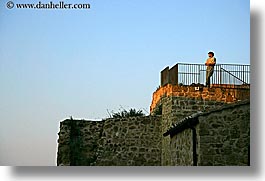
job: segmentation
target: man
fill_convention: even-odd
[[[208,54],[209,58],[206,60],[205,65],[207,66],[206,73],[206,85],[209,89],[210,85],[210,78],[213,74],[214,70],[214,67],[216,63],[216,57],[215,59],[214,54],[213,52],[209,52]]]

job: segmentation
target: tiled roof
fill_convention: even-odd
[[[194,114],[193,114],[190,116],[186,117],[176,124],[172,124],[172,126],[162,135],[165,136],[172,135],[173,133],[175,134],[180,132],[184,130],[197,124],[198,123],[198,119],[196,119],[201,113],[202,115],[202,112],[198,112]]]

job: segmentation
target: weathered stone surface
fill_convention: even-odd
[[[197,127],[198,131],[203,134],[198,134],[198,165],[248,165],[249,155],[248,149],[250,145],[250,129],[249,125],[250,115],[250,106],[247,102],[246,104],[244,104],[225,109],[215,112],[199,117],[199,123]],[[204,154],[208,155],[212,155],[214,157],[207,157],[207,160],[205,160]],[[214,134],[204,134],[211,131]]]
[[[165,84],[165,85],[156,90],[153,94],[152,102],[150,106],[150,112],[153,113],[157,105],[164,96],[170,97],[168,96],[183,98],[191,98],[191,103],[187,103],[190,105],[194,105],[192,101],[192,100],[196,99],[197,100],[201,100],[201,102],[197,102],[197,104],[204,103],[202,102],[208,101],[212,101],[207,104],[210,105],[215,105],[219,103],[228,103],[235,102],[239,100],[248,100],[250,97],[250,89],[245,89],[242,86],[237,89],[233,88],[227,89],[229,88],[223,87],[224,88],[216,87],[208,88],[204,87],[201,89],[195,91],[194,87],[192,86],[182,86],[169,84]],[[186,99],[182,99],[185,100],[186,103]]]
[[[108,119],[101,121],[67,120],[60,123],[60,128],[58,144],[58,148],[57,165],[79,165],[102,166],[171,166],[176,166],[205,165],[209,166],[230,165],[249,165],[250,135],[250,106],[249,101],[237,101],[249,98],[249,91],[234,89],[232,94],[231,89],[213,88],[201,88],[195,91],[194,86],[173,86],[168,84],[154,92],[151,108],[153,116],[113,119]],[[180,123],[182,119],[199,111],[203,112],[197,118],[199,123],[193,127],[193,132],[190,126],[172,136],[163,137],[163,134],[173,125]],[[227,99],[228,92],[233,98],[232,103]]]
[[[102,121],[98,121],[66,120],[61,122],[60,126],[58,154],[57,161],[57,165],[96,165],[113,166],[118,165],[139,166],[144,165],[155,166],[160,165],[161,161],[160,155],[161,155],[161,120],[160,116],[149,116],[145,117],[138,117],[123,119],[109,119]]]

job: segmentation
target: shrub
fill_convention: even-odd
[[[145,116],[145,115],[142,110],[138,110],[138,112],[136,109],[132,109],[132,108],[128,111],[124,109],[122,111],[114,113],[112,113],[112,117],[115,118],[123,118],[132,117],[141,116]]]

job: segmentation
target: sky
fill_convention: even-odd
[[[177,63],[204,63],[209,51],[214,51],[218,63],[250,64],[250,9],[249,0],[167,0],[163,1],[151,0],[133,0],[129,1],[121,0],[65,0],[64,3],[90,3],[90,9],[50,10],[38,9],[10,9],[6,7],[7,0],[0,0],[0,149],[0,165],[56,165],[57,143],[60,121],[70,117],[88,119],[100,119],[108,117],[108,111],[118,112],[121,107],[125,109],[133,108],[142,109],[148,114],[152,98],[152,94],[160,84],[160,71],[167,66],[173,66]],[[38,3],[40,0],[14,0],[14,3]],[[47,3],[51,1],[43,0],[42,3]],[[60,2],[53,0],[54,4]]]

